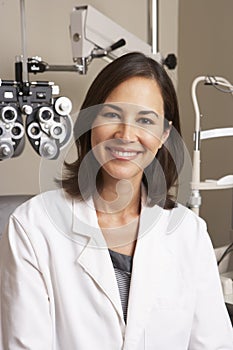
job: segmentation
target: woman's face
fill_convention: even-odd
[[[142,77],[134,77],[122,83],[112,91],[105,101],[92,126],[91,143],[94,154],[101,166],[104,174],[117,179],[129,179],[138,178],[141,182],[143,171],[153,160],[158,150],[168,136],[169,132],[164,130],[164,105],[162,96],[159,88],[157,84],[154,80]]]

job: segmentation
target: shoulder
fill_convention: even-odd
[[[179,203],[176,207],[169,211],[169,220],[168,233],[173,233],[177,230],[182,230],[187,228],[192,231],[206,230],[207,228],[206,222],[200,217],[196,214],[190,209],[180,204]]]
[[[203,244],[211,244],[209,235],[207,231],[207,226],[205,221],[191,210],[183,205],[178,204],[175,208],[169,211],[167,215],[168,219],[166,234],[167,238],[172,242],[179,245],[185,247],[189,247],[194,250],[198,248]]]
[[[19,222],[23,226],[25,225],[29,227],[30,225],[37,226],[43,223],[44,224],[49,221],[57,222],[59,217],[64,213],[66,208],[70,208],[72,204],[72,199],[64,193],[64,191],[60,189],[44,192],[33,197],[22,204],[15,209],[10,218]]]
[[[14,217],[15,216],[23,215],[26,211],[30,210],[37,210],[41,208],[42,210],[43,206],[43,203],[48,202],[53,203],[58,201],[56,200],[63,201],[65,196],[64,195],[62,190],[60,189],[56,189],[58,190],[53,190],[45,192],[43,192],[34,196],[27,200],[16,208],[13,213]]]
[[[196,270],[197,265],[199,270],[202,263],[209,260],[215,265],[215,256],[212,242],[208,232],[206,222],[192,211],[189,209],[179,204],[176,208],[173,209],[167,214],[168,218],[167,230],[164,238],[164,242],[169,250],[181,265],[184,270],[189,266]]]

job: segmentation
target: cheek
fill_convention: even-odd
[[[100,145],[102,141],[101,138],[101,133],[99,133],[99,129],[98,131],[96,127],[95,129],[92,129],[91,136],[91,145],[92,151],[96,160],[100,161],[100,147],[97,145]]]
[[[106,143],[108,140],[109,133],[107,131],[106,127],[96,127],[92,129],[91,136],[91,146],[94,156],[98,162],[102,165],[103,165],[110,160],[111,160],[110,156],[107,154],[105,149]]]
[[[143,141],[143,145],[152,155],[156,155],[157,152],[160,147],[161,147],[162,143],[161,138],[163,136],[153,134],[148,132],[144,134],[142,139]]]
[[[92,129],[91,134],[91,144],[92,148],[104,141],[103,137],[104,133],[104,131],[100,129],[102,128],[100,127],[96,127]]]
[[[94,127],[91,132],[91,143],[92,147],[97,145],[112,138],[113,138],[113,127],[108,125],[104,125],[102,126]]]

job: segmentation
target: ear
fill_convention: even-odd
[[[165,143],[168,138],[169,137],[172,125],[172,121],[169,121],[169,127],[165,129],[162,136],[160,142],[161,140],[161,143],[159,147],[160,149],[164,143]]]

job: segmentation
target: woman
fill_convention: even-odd
[[[67,173],[62,182],[63,190],[50,191],[35,197],[18,208],[10,218],[9,225],[0,245],[1,283],[1,348],[5,350],[11,349],[52,350],[121,350],[141,350],[145,349],[174,350],[202,350],[233,349],[233,338],[231,325],[225,308],[215,257],[204,222],[188,209],[176,203],[174,186],[178,184],[178,176],[183,164],[183,154],[176,95],[171,82],[163,68],[153,60],[140,53],[131,53],[121,57],[103,69],[93,82],[87,94],[74,129],[78,154],[77,162],[66,166]]]

